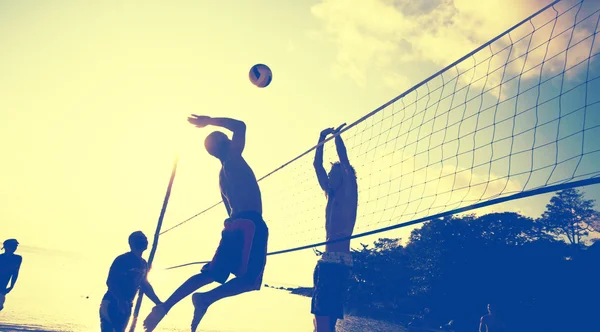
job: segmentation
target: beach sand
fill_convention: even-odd
[[[404,327],[384,322],[367,319],[359,317],[348,316],[344,320],[338,321],[337,328],[337,332],[363,332],[367,331],[372,332],[404,332],[408,331]],[[80,332],[78,331],[66,331],[44,327],[43,326],[31,325],[26,326],[0,323],[0,332]],[[312,332],[311,330],[306,332]]]
[[[1,323],[3,324],[0,324],[0,332],[26,332],[24,331],[31,332],[58,332],[58,330],[54,330],[39,326],[34,325],[26,326],[19,325],[5,324]]]

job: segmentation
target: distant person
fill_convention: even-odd
[[[117,257],[111,265],[107,281],[108,289],[102,300],[100,308],[101,332],[121,332],[125,331],[130,317],[134,299],[136,292],[140,289],[156,304],[162,303],[157,296],[147,279],[148,267],[146,260],[142,258],[142,253],[148,248],[148,241],[145,235],[140,231],[136,231],[131,234],[128,240],[131,251]]]
[[[504,325],[495,312],[491,304],[488,304],[488,314],[481,317],[480,323],[479,332],[497,332],[504,331]]]
[[[348,159],[347,152],[341,136],[336,135],[335,141],[339,162],[332,163],[329,173],[326,172],[323,166],[323,144],[316,149],[314,165],[319,185],[324,192],[327,199],[325,218],[326,241],[335,241],[351,236],[353,232],[357,215],[358,191],[356,174]],[[323,254],[317,263],[314,272],[314,288],[311,306],[311,312],[314,316],[315,332],[329,332],[335,331],[336,321],[344,318],[344,298],[348,288],[348,281],[353,260],[350,251],[350,239],[340,241],[327,244]],[[319,138],[319,143],[323,142],[329,134],[337,135],[345,123],[336,129],[328,128],[322,131]]]
[[[211,125],[225,128],[233,132],[231,141],[223,132],[215,131],[208,135],[204,142],[206,150],[221,162],[221,169],[219,175],[219,182],[222,199],[229,217],[225,220],[220,242],[211,262],[203,266],[200,273],[189,278],[161,305],[155,306],[144,322],[145,331],[153,331],[160,321],[174,305],[199,288],[213,282],[222,284],[208,292],[192,294],[192,302],[195,307],[191,327],[194,332],[210,305],[221,299],[256,290],[260,290],[266,261],[268,234],[268,228],[262,217],[262,204],[261,193],[254,173],[242,155],[245,145],[246,125],[241,121],[234,119],[192,115],[187,121],[199,128]],[[237,277],[227,282],[231,273]]]
[[[10,293],[14,287],[18,278],[20,268],[22,261],[22,257],[18,255],[14,254],[19,244],[16,239],[6,239],[3,244],[4,253],[0,255],[0,312],[4,307],[4,305],[6,294]],[[10,288],[8,286],[10,282]]]

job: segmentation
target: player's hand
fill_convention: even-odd
[[[330,134],[334,133],[334,129],[332,126],[331,128],[327,128],[323,130],[320,134],[320,136],[324,138],[328,136]]]
[[[189,117],[188,118],[188,122],[194,125],[199,128],[203,128],[207,126],[209,124],[209,120],[212,119],[208,116],[201,116],[193,114]]]
[[[346,123],[343,123],[343,124],[336,128],[333,132],[333,134],[335,134],[339,133],[344,126],[346,126]]]

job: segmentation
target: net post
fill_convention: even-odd
[[[151,269],[153,260],[157,249],[158,241],[163,220],[165,214],[169,199],[173,182],[175,177],[179,157],[176,156],[173,166],[168,186],[163,204],[157,224],[152,246],[148,261],[148,271],[152,270]],[[129,332],[134,332],[136,325],[138,316],[143,298],[143,290],[139,289],[135,308],[134,310],[132,322],[130,327]]]

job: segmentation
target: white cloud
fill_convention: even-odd
[[[365,0],[349,3],[344,0],[323,0],[311,8],[314,16],[323,22],[323,29],[319,35],[337,46],[337,58],[333,70],[335,75],[349,77],[361,86],[368,84],[384,84],[400,91],[406,89],[466,54],[552,1],[548,0],[523,1],[519,0],[423,0],[418,2],[407,0]],[[507,37],[492,45],[492,50],[486,49],[475,57],[476,62],[484,61],[476,70],[475,78],[485,76],[489,65],[492,70],[505,65],[509,51],[494,56],[490,65],[486,60],[493,52],[497,52],[510,43]],[[529,53],[525,71],[540,64],[543,59],[565,50],[571,35],[569,31],[551,42],[547,55],[545,45]],[[541,25],[554,17],[556,13],[550,8],[534,20],[537,31],[534,35],[530,49],[547,41],[551,35],[552,24],[540,29]],[[569,51],[567,68],[588,57],[591,41],[589,37],[582,45]],[[570,11],[557,20],[554,35],[572,26],[577,9]],[[591,19],[575,30],[572,44],[591,34],[594,28],[595,19]],[[514,45],[509,60],[513,60],[527,51],[528,39]],[[564,65],[564,55],[545,65],[545,69],[554,72],[561,71]],[[526,24],[511,34],[513,42],[533,31],[531,24]],[[524,57],[507,66],[507,74],[512,76],[521,72]],[[578,21],[590,14],[589,8],[598,7],[597,2],[587,0],[578,17]],[[502,77],[502,69],[488,77],[487,87],[499,84]],[[567,1],[556,6],[558,12],[563,12],[573,4]],[[473,67],[473,60],[463,62],[459,67],[463,71]],[[525,77],[539,76],[539,68],[527,72]],[[482,79],[474,85],[483,85]],[[464,78],[470,79],[471,73]]]

